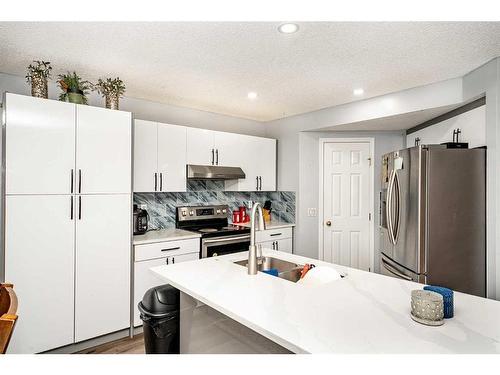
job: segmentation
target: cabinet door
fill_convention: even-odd
[[[76,233],[76,251],[75,338],[76,342],[109,333],[128,327],[130,323],[130,286],[131,256],[130,252],[131,242],[131,196],[126,194],[115,195],[83,195],[75,198],[81,201],[81,206],[77,201]]]
[[[137,306],[142,299],[147,290],[155,286],[165,284],[165,280],[160,277],[151,271],[150,268],[158,266],[165,265],[167,258],[159,258],[151,260],[138,262],[134,262],[134,301],[133,305],[134,319],[134,326],[142,325],[142,321],[140,318],[140,313]]]
[[[185,127],[165,124],[158,124],[158,173],[160,173],[159,180],[158,190],[165,192],[186,192],[186,143],[187,131]]]
[[[190,253],[172,256],[171,258],[172,264],[189,261],[196,260],[200,259],[199,258],[199,252],[193,252],[195,253]]]
[[[214,132],[210,130],[194,128],[187,128],[187,163],[197,165],[213,165],[215,161]]]
[[[214,132],[214,139],[216,152],[215,161],[215,165],[224,166],[241,167],[244,159],[248,158],[244,151],[245,141],[247,136],[232,133],[222,132]]]
[[[6,93],[6,131],[6,194],[66,194],[71,193],[71,172],[75,167],[75,105],[62,102]]]
[[[258,157],[258,161],[256,164],[258,169],[257,174],[259,177],[259,190],[266,191],[276,191],[276,140],[272,139],[264,138],[260,138],[258,142],[258,146],[259,152],[257,153]]]
[[[81,194],[102,193],[131,193],[131,173],[132,169],[131,160],[131,113],[82,105],[77,105],[77,124],[76,167],[82,178],[78,182],[81,187]]]
[[[73,343],[74,315],[74,229],[75,221],[71,219],[71,195],[32,195],[28,196],[6,196],[5,238],[5,281],[13,283],[19,302],[18,317],[8,352],[13,353],[37,353]]]
[[[134,192],[155,192],[155,174],[158,172],[157,161],[157,123],[143,120],[134,120]],[[156,190],[158,187],[158,180],[156,180]]]
[[[286,239],[277,240],[276,250],[283,252],[290,253],[292,253],[292,239],[290,238]]]
[[[257,181],[257,177],[259,170],[259,163],[260,157],[258,156],[261,151],[259,147],[258,137],[248,136],[241,136],[242,138],[240,142],[241,152],[242,157],[240,166],[244,171],[246,178],[238,180],[238,191],[256,191],[258,188]]]

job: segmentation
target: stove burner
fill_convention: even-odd
[[[199,232],[206,233],[210,233],[217,232],[218,230],[214,228],[202,228],[204,229],[200,229]]]

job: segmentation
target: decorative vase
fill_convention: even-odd
[[[110,93],[112,94],[105,95],[105,107],[109,109],[115,110],[119,110],[119,95],[114,93]]]
[[[76,104],[85,104],[83,93],[83,92],[79,90],[78,92],[67,92],[66,96],[68,102]]]
[[[43,98],[47,99],[48,95],[47,78],[41,75],[33,75],[31,78],[31,95],[34,97]]]

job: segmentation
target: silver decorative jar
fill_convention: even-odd
[[[120,95],[116,93],[111,93],[106,95],[105,96],[105,107],[109,109],[115,110],[119,110],[119,99]]]
[[[422,324],[434,326],[438,326],[443,324],[444,311],[443,296],[440,294],[435,292],[424,290],[413,290],[411,293],[411,318],[415,321]]]
[[[48,97],[48,91],[47,78],[41,75],[37,74],[31,77],[31,95],[34,97],[43,98],[47,99]]]

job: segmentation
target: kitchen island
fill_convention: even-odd
[[[346,276],[340,280],[318,285],[303,285],[260,272],[256,275],[248,276],[246,267],[233,263],[247,258],[247,252],[152,268],[163,279],[181,291],[181,309],[191,306],[191,315],[187,315],[181,311],[181,337],[187,340],[186,331],[195,324],[213,326],[222,315],[232,324],[221,325],[222,330],[233,330],[226,336],[238,340],[232,332],[240,332],[240,337],[250,333],[256,337],[250,347],[261,337],[263,341],[259,345],[261,351],[304,353],[500,353],[500,302],[455,292],[455,318],[446,320],[444,325],[437,327],[424,326],[410,319],[410,294],[412,289],[421,289],[423,285],[272,250],[265,249],[262,254],[300,264],[313,263],[317,266],[332,267]],[[186,322],[185,316],[193,317],[192,311],[197,305],[211,310],[204,314],[204,318],[217,315],[213,321]],[[240,352],[229,342],[225,347],[228,353]],[[184,342],[184,348],[189,348],[189,343]]]

